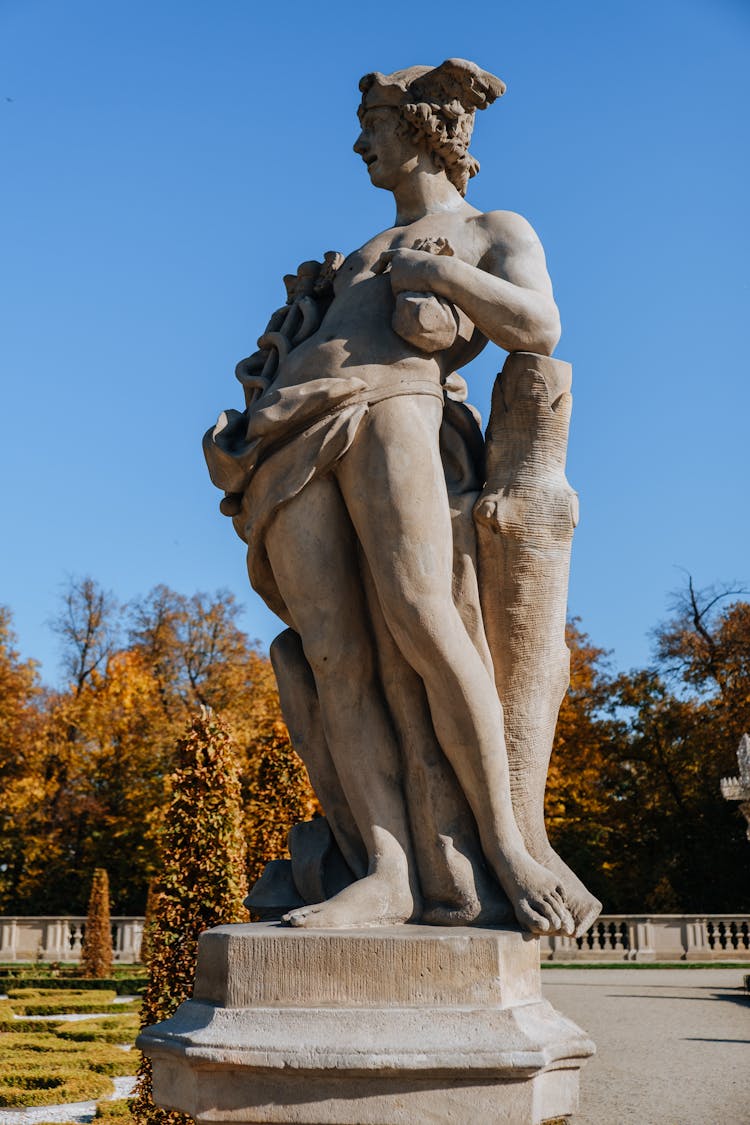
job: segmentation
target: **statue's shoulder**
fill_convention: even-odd
[[[526,248],[537,247],[539,243],[538,236],[527,219],[515,212],[502,210],[497,210],[479,214],[476,220],[479,226],[485,233],[491,245],[513,252]]]
[[[480,261],[481,267],[489,272],[523,287],[550,292],[550,282],[543,247],[531,224],[520,215],[509,211],[493,211],[480,216],[484,234],[484,252]]]

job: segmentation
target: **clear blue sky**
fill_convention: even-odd
[[[392,221],[391,197],[372,188],[352,145],[356,132],[357,81],[362,73],[462,56],[473,59],[508,82],[507,96],[478,118],[473,149],[483,166],[468,195],[475,207],[518,210],[529,218],[544,242],[564,326],[558,356],[573,362],[575,402],[568,476],[581,495],[582,519],[575,542],[569,608],[625,669],[649,659],[649,636],[686,568],[699,583],[750,578],[749,427],[748,62],[750,6],[742,0],[521,0],[477,3],[279,4],[215,0],[0,0],[1,251],[2,475],[0,598],[13,612],[23,654],[41,659],[46,678],[57,678],[56,642],[46,627],[66,574],[90,574],[125,600],[162,581],[184,592],[227,586],[246,604],[244,627],[267,645],[276,622],[246,585],[243,552],[207,478],[199,440],[222,408],[241,405],[233,370],[283,299],[282,274],[329,248],[349,251]],[[472,398],[485,415],[501,353],[488,348],[471,369]]]

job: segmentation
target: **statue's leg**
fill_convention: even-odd
[[[282,712],[295,750],[303,761],[314,789],[321,803],[333,836],[350,869],[357,878],[364,877],[367,869],[367,858],[360,834],[351,812],[326,741],[314,677],[304,654],[300,637],[293,629],[287,629],[274,639],[270,648],[270,656],[278,686]]]
[[[366,559],[362,557],[361,567],[376,644],[381,681],[402,753],[405,792],[424,903],[421,921],[436,925],[493,925],[513,918],[508,901],[484,862],[473,816],[452,768],[436,738],[423,682],[401,654],[385,622]]]
[[[337,468],[337,479],[367,560],[386,623],[401,653],[423,681],[437,738],[456,774],[476,820],[485,858],[504,888],[521,923],[536,932],[572,931],[573,921],[565,905],[557,878],[529,856],[513,815],[501,706],[490,673],[466,632],[452,598],[452,538],[448,500],[438,441],[442,405],[428,396],[404,396],[377,403],[363,422],[354,444]]]
[[[406,921],[419,911],[419,897],[411,838],[402,787],[399,753],[375,667],[374,652],[358,563],[357,542],[335,479],[317,479],[277,512],[267,534],[266,547],[279,591],[289,610],[315,680],[324,734],[343,792],[365,846],[369,860],[368,875],[324,903],[294,910],[286,918],[293,925],[324,927],[364,926]]]
[[[509,356],[495,386],[487,438],[487,485],[475,508],[478,536],[479,572],[483,619],[494,665],[497,690],[503,703],[512,800],[516,819],[530,853],[560,877],[579,933],[594,921],[602,906],[549,845],[544,820],[544,793],[557,716],[569,679],[569,657],[565,636],[570,548],[576,516],[576,497],[564,474],[571,401],[569,364],[546,357],[519,353]]]

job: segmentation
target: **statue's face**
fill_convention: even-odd
[[[412,140],[397,133],[398,112],[396,108],[378,106],[365,111],[361,117],[361,132],[353,147],[367,165],[369,176],[374,186],[394,191],[402,179],[412,173],[418,162],[419,155]]]

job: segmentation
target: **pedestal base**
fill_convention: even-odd
[[[423,1122],[487,1125],[533,1125],[576,1112],[580,1065],[595,1049],[583,1032],[541,999],[538,940],[513,929],[490,930],[409,926],[357,931],[309,931],[264,923],[221,927],[201,935],[194,998],[182,1005],[171,1019],[143,1031],[137,1044],[153,1061],[154,1101],[188,1113],[198,1122],[412,1125]]]

